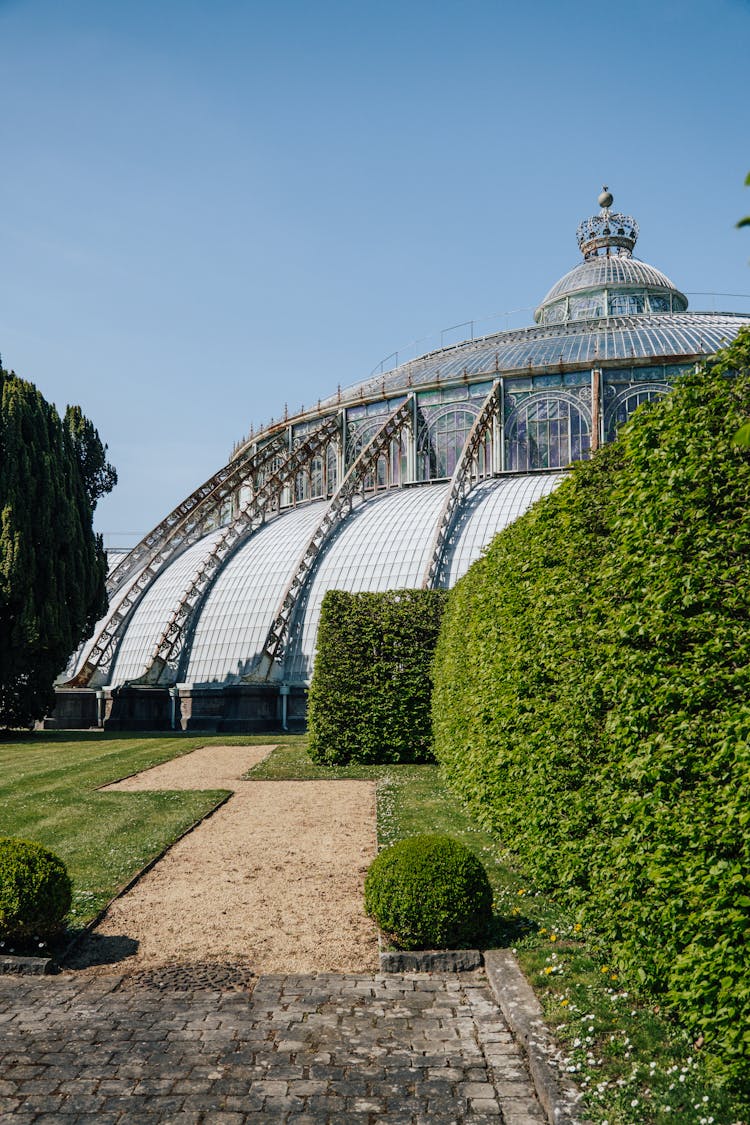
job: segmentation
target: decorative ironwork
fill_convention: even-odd
[[[607,397],[611,399],[606,406],[604,426],[605,430],[605,440],[610,441],[615,439],[619,427],[629,420],[633,413],[642,403],[662,397],[670,392],[672,388],[668,383],[654,383],[632,384],[614,396],[610,393]],[[615,389],[607,387],[608,392]]]
[[[577,240],[585,260],[602,256],[609,256],[613,253],[629,257],[632,253],[639,234],[638,222],[631,216],[610,211],[613,197],[605,186],[598,200],[602,209],[599,215],[592,216],[582,221],[577,228]]]
[[[386,420],[355,460],[329,504],[321,520],[299,558],[292,576],[283,594],[257,664],[248,679],[267,681],[275,663],[283,662],[287,636],[296,605],[310,575],[322,547],[335,529],[351,511],[353,499],[358,491],[363,490],[367,477],[377,471],[378,461],[389,448],[395,437],[405,428],[412,425],[412,404],[410,395]]]
[[[279,468],[268,477],[253,496],[244,504],[232,522],[223,530],[198,568],[192,580],[173,611],[155,647],[144,674],[136,682],[143,684],[157,684],[163,670],[182,645],[188,621],[209,590],[216,576],[240,544],[264,523],[267,510],[274,501],[278,503],[284,491],[294,480],[297,473],[319,455],[329,441],[339,432],[340,417],[336,415],[328,418],[317,429],[298,442]]]
[[[449,490],[442,509],[431,547],[430,560],[425,570],[422,582],[423,588],[431,588],[437,580],[449,535],[458,509],[480,474],[475,469],[480,448],[486,436],[491,430],[499,411],[499,381],[495,381],[469,433],[451,479]]]
[[[117,606],[102,625],[79,672],[68,681],[67,686],[82,687],[90,684],[96,673],[108,665],[122,631],[139,601],[156,576],[177,553],[199,538],[204,532],[206,522],[214,513],[220,513],[224,502],[255,474],[264,470],[282,453],[287,438],[280,434],[254,453],[226,466],[192,493],[137,545],[115,569],[107,580],[110,598],[131,579],[129,587]]]
[[[171,547],[169,554],[193,541],[202,534],[206,522],[214,513],[219,512],[228,498],[267,466],[273,459],[284,452],[287,442],[287,435],[281,432],[253,453],[230,462],[192,493],[138,543],[113,570],[107,580],[108,592],[112,594],[140,567],[147,564],[167,547]]]

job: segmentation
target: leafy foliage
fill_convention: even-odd
[[[516,855],[538,884],[577,909],[579,920],[600,933],[619,967],[663,999],[739,1083],[747,1086],[750,1052],[750,670],[750,456],[733,439],[740,422],[750,414],[750,332],[745,330],[698,373],[687,375],[668,398],[641,408],[616,443],[604,449],[500,536],[452,593],[436,653],[434,707],[435,749],[451,784]]]
[[[43,715],[52,704],[52,683],[79,642],[88,634],[106,606],[105,584],[106,564],[102,543],[92,532],[92,509],[81,473],[75,441],[55,410],[31,384],[0,368],[0,727],[24,726]]]
[[[79,406],[68,406],[65,413],[64,424],[72,442],[84,486],[90,506],[93,512],[99,497],[112,491],[118,480],[117,473],[113,466],[106,460],[107,446],[102,444],[98,432],[91,421],[84,416]]]
[[[425,834],[404,839],[381,852],[370,866],[365,883],[365,909],[397,946],[404,949],[447,948],[464,946],[483,937],[491,920],[493,895],[486,871],[474,854],[464,845],[448,836]]]
[[[750,226],[750,216],[746,216],[738,221],[737,226],[739,228]],[[745,179],[745,186],[750,186],[750,174],[749,172]]]
[[[432,759],[430,705],[432,686],[431,665],[446,596],[444,591],[401,590],[354,594],[333,590],[326,593],[322,606],[316,662],[309,694],[308,718],[311,756],[317,761],[329,764],[426,761]]]
[[[26,943],[33,938],[46,940],[59,932],[71,904],[71,885],[64,862],[37,842],[13,838],[0,838],[0,940],[9,943]]]

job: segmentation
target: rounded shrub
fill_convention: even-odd
[[[381,852],[371,864],[365,882],[365,906],[367,912],[398,947],[406,949],[462,947],[481,938],[486,931],[492,915],[492,890],[484,867],[472,852],[462,844],[448,836],[425,834],[402,840]]]
[[[0,838],[0,941],[24,944],[30,937],[47,940],[62,929],[63,920],[71,905],[71,884],[64,863],[58,857],[36,842],[14,838]]]

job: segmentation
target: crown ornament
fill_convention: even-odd
[[[597,200],[601,208],[600,213],[583,220],[577,228],[577,242],[585,260],[608,256],[630,257],[638,237],[639,229],[637,222],[632,216],[612,211],[613,195],[605,184]]]

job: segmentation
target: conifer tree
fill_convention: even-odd
[[[92,425],[78,413],[75,418],[86,426],[64,426],[55,410],[32,384],[0,368],[0,729],[28,725],[48,712],[53,702],[53,682],[78,644],[89,633],[106,606],[106,562],[101,538],[93,535],[92,513],[97,493],[97,477],[87,480],[82,470],[75,430],[98,436]]]

